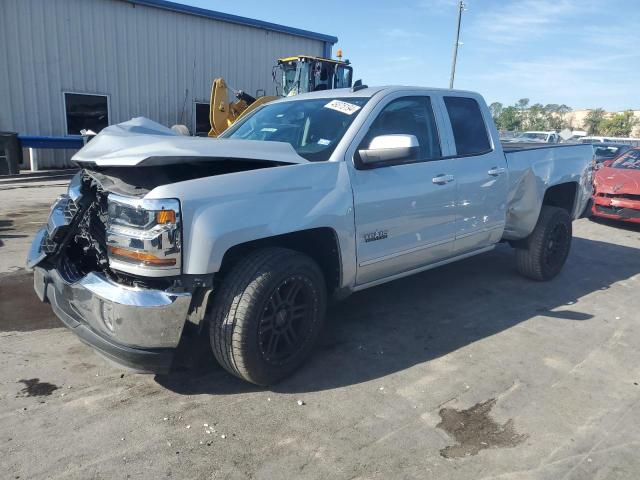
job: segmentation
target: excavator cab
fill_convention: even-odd
[[[276,96],[260,96],[254,97],[241,90],[233,90],[234,100],[230,100],[230,92],[223,78],[216,78],[212,84],[209,119],[211,127],[208,136],[217,137],[237,120],[263,104],[277,99],[283,96],[292,96],[302,93],[339,88],[350,88],[352,84],[353,69],[348,60],[341,61],[342,52],[338,49],[339,60],[335,60],[305,55],[301,55],[278,59],[277,64],[273,69],[273,78],[276,85]],[[280,85],[277,79],[280,72]]]
[[[283,96],[290,96],[309,92],[339,88],[348,88],[352,86],[353,69],[347,61],[336,60],[304,55],[296,56],[278,59],[276,68],[280,70],[282,92],[277,92]]]

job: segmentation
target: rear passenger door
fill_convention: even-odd
[[[453,170],[457,184],[457,189],[455,213],[456,219],[454,254],[462,254],[497,243],[501,238],[506,218],[506,203],[508,180],[506,159],[501,149],[496,149],[487,126],[491,120],[488,109],[482,108],[478,99],[465,96],[444,95],[443,100],[453,143]]]

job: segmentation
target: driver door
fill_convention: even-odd
[[[455,205],[456,183],[452,173],[452,160],[442,159],[439,131],[443,120],[434,113],[430,96],[415,94],[408,96],[397,93],[373,111],[371,123],[363,125],[366,133],[354,154],[355,168],[351,171],[355,214],[357,261],[356,283],[360,285],[395,276],[430,264],[451,256],[455,237]],[[394,134],[414,135],[418,139],[419,147],[417,158],[380,165],[359,166],[357,150],[367,149],[376,136]]]

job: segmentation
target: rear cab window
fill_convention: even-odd
[[[455,141],[457,156],[464,156],[481,155],[492,151],[492,149],[487,130],[478,102],[474,98],[445,96],[444,101],[450,121]]]

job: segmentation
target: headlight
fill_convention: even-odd
[[[150,276],[166,276],[179,274],[181,267],[181,246],[180,205],[177,199],[148,200],[125,197],[111,193],[108,198],[107,249],[111,268],[129,273]]]

